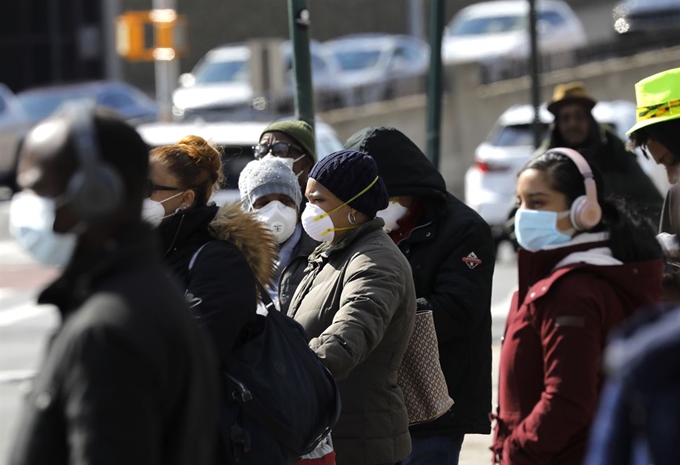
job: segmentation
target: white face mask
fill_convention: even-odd
[[[259,220],[266,224],[274,236],[278,244],[282,244],[291,237],[297,224],[298,217],[296,209],[290,207],[283,204],[279,201],[273,201],[256,211]]]
[[[329,215],[322,209],[316,205],[309,203],[308,202],[301,217],[301,222],[304,229],[311,238],[318,242],[332,242],[334,238],[334,232],[335,230],[333,222]]]
[[[166,216],[165,210],[162,204],[185,193],[181,192],[162,201],[156,201],[148,198],[143,201],[141,216],[143,220],[151,224],[154,228],[159,226],[164,219],[173,216],[181,210],[177,209],[172,213]]]
[[[39,262],[45,265],[54,266],[61,268],[65,268],[71,260],[78,241],[78,234],[72,232],[64,234],[54,232],[53,229],[58,201],[54,199],[42,197],[30,192],[21,192],[14,195],[10,204],[9,227],[10,233],[19,245],[27,251]]]
[[[390,200],[389,206],[385,209],[377,212],[376,216],[382,218],[385,223],[384,230],[388,233],[399,229],[400,227],[397,221],[405,217],[410,209],[403,206],[395,200]]]

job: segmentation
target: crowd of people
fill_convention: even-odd
[[[665,201],[615,134],[597,124],[590,113],[595,104],[580,83],[558,86],[549,108],[556,118],[550,138],[518,175],[514,231],[518,245],[519,290],[513,296],[501,349],[497,407],[492,409],[491,293],[496,251],[490,228],[478,214],[447,190],[444,179],[414,142],[396,128],[368,127],[349,137],[344,148],[317,160],[313,128],[305,121],[283,120],[266,127],[239,179],[240,202],[219,207],[210,200],[224,178],[219,150],[197,135],[150,151],[135,130],[110,112],[79,103],[43,121],[29,133],[21,151],[17,182],[22,189],[12,200],[9,227],[16,240],[42,263],[62,267],[61,276],[41,293],[38,302],[56,305],[62,318],[28,396],[9,464],[248,464],[256,443],[239,413],[236,423],[226,423],[224,410],[234,395],[224,388],[225,369],[238,351],[260,333],[272,307],[296,322],[313,352],[336,383],[342,405],[338,420],[295,463],[310,465],[457,465],[465,435],[493,433],[490,460],[503,465],[677,464],[680,427],[680,313],[671,303],[680,298],[680,245],[677,240],[678,190],[671,187]],[[676,181],[680,157],[680,68],[654,75],[636,84],[637,123],[630,131],[630,149],[639,149],[667,168],[669,181]],[[397,379],[420,311],[433,313],[441,368],[454,407],[434,420],[414,425]],[[648,219],[661,215],[659,236]],[[286,366],[270,363],[285,376]]]

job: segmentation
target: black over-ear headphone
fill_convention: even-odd
[[[120,176],[111,166],[100,158],[94,121],[94,103],[89,101],[70,102],[65,109],[65,113],[70,120],[71,126],[71,132],[80,166],[72,176],[67,187],[67,198],[71,209],[78,218],[89,223],[96,223],[106,219],[122,206],[124,189]]]

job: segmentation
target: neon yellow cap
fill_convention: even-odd
[[[637,105],[636,116],[637,123],[626,133],[629,134],[647,126],[680,118],[680,68],[675,68],[653,75],[642,80],[635,85]]]

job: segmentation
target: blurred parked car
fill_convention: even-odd
[[[152,121],[157,118],[158,108],[156,102],[138,89],[126,83],[111,81],[96,81],[83,83],[53,86],[32,89],[18,93],[17,98],[31,119],[36,122],[48,117],[58,109],[63,104],[68,101],[87,98],[95,100],[98,106],[106,107],[115,111],[132,124]]]
[[[17,98],[8,87],[0,83],[0,185],[15,187],[15,176],[17,165],[17,155],[21,141],[32,125],[31,120],[22,107]]]
[[[483,217],[491,227],[496,239],[502,238],[503,226],[516,202],[516,181],[518,173],[530,159],[534,152],[532,125],[534,108],[530,105],[517,105],[510,108],[503,113],[490,133],[486,141],[479,145],[475,154],[475,164],[467,170],[465,178],[465,201]],[[627,101],[598,102],[593,111],[593,115],[598,122],[609,125],[623,140],[628,140],[624,133],[635,124],[635,104]],[[661,193],[665,195],[669,186],[664,168],[638,153],[637,159],[645,172],[650,176]],[[540,119],[542,123],[542,130],[546,136],[554,117],[543,104],[540,110]]]
[[[339,64],[341,71],[336,77],[344,92],[346,106],[350,106],[392,98],[403,93],[416,93],[422,89],[408,89],[408,86],[421,86],[429,65],[429,45],[417,38],[401,35],[361,34],[347,36],[325,42],[324,46]]]
[[[136,127],[142,137],[151,147],[155,147],[177,143],[181,138],[190,135],[197,135],[215,144],[222,152],[222,157],[225,179],[221,191],[215,194],[214,199],[220,205],[227,201],[239,201],[238,182],[240,173],[247,163],[255,159],[252,147],[258,144],[260,135],[271,122],[220,122],[208,123],[197,121],[190,123],[160,123],[144,124]],[[332,152],[342,149],[343,145],[334,130],[327,124],[317,120],[315,127],[317,158],[321,159]]]
[[[249,74],[250,46],[243,44],[222,46],[212,49],[199,61],[191,72],[180,76],[180,87],[173,92],[174,113],[178,116],[183,116],[185,112],[192,112],[203,109],[227,109],[249,104],[255,96]],[[338,67],[324,51],[319,43],[312,41],[310,49],[314,88],[318,91],[332,91],[336,86]],[[280,49],[286,74],[286,94],[292,97],[292,51],[290,42],[283,42]]]
[[[529,2],[522,0],[506,0],[477,3],[469,6],[460,11],[451,21],[445,31],[442,46],[442,55],[445,63],[471,62],[478,62],[500,58],[519,59],[528,57],[530,53],[528,26]],[[537,4],[538,18],[539,49],[544,53],[563,52],[570,51],[585,45],[587,41],[585,32],[582,24],[576,15],[566,2],[559,0],[539,0]]]
[[[627,0],[618,4],[613,10],[614,30],[622,37],[646,35],[653,36],[669,32],[676,33],[680,25],[680,0]]]

